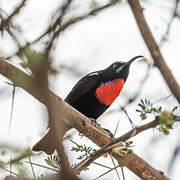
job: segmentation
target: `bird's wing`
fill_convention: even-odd
[[[94,88],[98,85],[100,81],[99,81],[101,77],[101,71],[95,71],[97,72],[93,72],[88,74],[79,80],[75,86],[73,88],[66,98],[65,101],[69,103],[70,104],[74,104],[72,103],[78,101],[78,98],[83,95],[90,91],[90,90]]]

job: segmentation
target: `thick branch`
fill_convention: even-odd
[[[53,140],[56,145],[56,150],[60,159],[61,169],[61,174],[62,178],[69,180],[79,180],[79,178],[78,178],[71,173],[70,167],[68,161],[68,159],[64,151],[64,147],[62,143],[63,135],[63,115],[61,111],[62,109],[62,103],[58,103],[58,104],[54,102],[54,98],[51,98],[50,94],[49,96],[48,77],[49,63],[47,58],[44,58],[44,61],[34,74],[34,76],[36,81],[35,88],[38,89],[36,88],[40,89],[41,93],[43,93],[47,99],[47,105],[49,120],[49,124],[50,124],[54,135]]]
[[[180,87],[174,77],[167,65],[164,59],[156,42],[150,30],[143,14],[143,9],[140,4],[139,1],[140,0],[128,0],[128,2],[131,8],[134,15],[140,31],[145,42],[149,50],[151,55],[154,60],[155,65],[160,71],[163,77],[166,82],[172,93],[176,98],[179,103],[180,103]]]
[[[138,126],[121,136],[115,139],[111,142],[103,147],[97,151],[95,155],[91,156],[90,156],[85,159],[74,168],[74,170],[77,174],[81,172],[80,171],[87,167],[94,161],[100,157],[104,154],[110,152],[112,148],[116,147],[117,146],[121,145],[121,142],[124,142],[140,133],[148,129],[156,127],[159,123],[158,122],[158,118],[156,118],[156,119],[148,123],[141,126]]]
[[[97,125],[93,126],[91,122],[87,117],[82,114],[65,102],[63,101],[51,91],[49,90],[49,94],[50,98],[52,98],[55,106],[59,104],[60,103],[62,103],[62,115],[63,113],[65,123],[75,128],[81,133],[83,134],[90,139],[96,144],[101,147],[105,145],[110,143],[112,140],[109,135],[105,130],[101,128]],[[0,73],[12,81],[15,85],[19,86],[25,90],[33,96],[42,103],[46,105],[48,105],[48,103],[47,99],[44,95],[43,92],[39,92],[39,89],[34,88],[33,84],[35,84],[35,79],[26,74],[22,71],[14,66],[10,64],[1,58],[0,59]],[[153,178],[157,179],[162,180],[168,179],[161,173],[153,168],[138,156],[135,154],[124,156],[120,156],[119,154],[113,153],[113,157],[117,159],[119,163],[127,167],[128,168],[141,178],[147,180],[149,180]]]

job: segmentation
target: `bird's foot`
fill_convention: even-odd
[[[114,136],[113,134],[109,129],[103,128],[106,132],[108,132],[111,138],[115,137]],[[96,126],[98,124],[99,125],[97,122],[97,120],[93,118],[90,118],[91,122]]]
[[[93,118],[90,118],[91,122],[96,126],[97,124],[97,120]]]

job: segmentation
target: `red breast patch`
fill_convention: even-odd
[[[101,84],[96,90],[95,95],[98,100],[102,103],[108,106],[112,104],[114,100],[118,97],[122,89],[124,84],[124,80],[122,79],[118,79],[104,83]]]

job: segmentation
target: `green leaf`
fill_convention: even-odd
[[[45,159],[44,159],[47,165],[48,165],[52,167],[57,169],[61,169],[60,159],[58,155],[56,156],[50,155],[52,156],[49,156]]]
[[[143,112],[141,110],[137,109],[136,108],[136,112]]]

